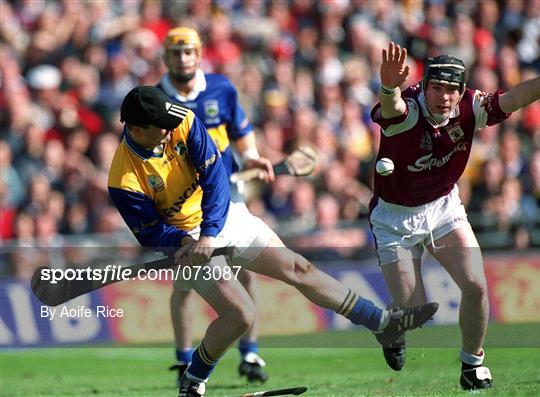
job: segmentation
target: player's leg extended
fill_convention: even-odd
[[[447,271],[461,290],[462,296],[459,313],[459,319],[462,336],[462,349],[461,356],[464,370],[473,369],[474,373],[468,373],[471,377],[472,385],[464,384],[462,378],[462,386],[468,388],[482,388],[491,386],[491,377],[488,370],[481,366],[484,358],[484,353],[482,348],[487,328],[489,313],[489,305],[487,291],[487,283],[485,277],[481,252],[475,236],[470,226],[466,225],[454,230],[436,241],[435,245],[440,248],[436,250],[431,249],[432,254]],[[482,367],[479,372],[474,371],[475,367]]]
[[[170,370],[178,371],[178,381],[189,365],[191,363],[193,350],[192,346],[193,340],[193,330],[192,326],[194,313],[194,302],[195,292],[192,290],[183,290],[179,288],[173,288],[170,300],[170,304],[171,318],[175,337],[176,353],[176,364],[170,367]]]
[[[192,362],[182,377],[180,387],[179,396],[195,396],[204,395],[204,385],[221,357],[234,342],[252,326],[256,311],[255,306],[248,293],[238,280],[233,279],[229,280],[222,279],[215,282],[206,291],[196,290],[215,311],[218,316],[209,326],[201,343],[193,353]]]
[[[256,316],[256,308],[254,303],[245,289],[237,280],[232,279],[230,280],[218,280],[203,299],[216,311],[219,317],[209,325],[204,337],[203,342],[210,357],[219,357],[252,326]]]
[[[244,287],[250,296],[252,300],[255,304],[256,307],[258,303],[258,291],[256,275],[252,272],[242,269],[238,274],[238,279]],[[257,315],[253,324],[247,332],[243,335],[242,339],[255,342],[258,338],[259,326],[259,316]]]
[[[279,241],[274,240],[253,262],[245,267],[255,272],[274,278],[281,280],[297,288],[306,298],[322,307],[336,311],[339,310],[349,291],[350,290],[330,276],[322,272],[300,255],[288,249]]]
[[[245,376],[250,381],[257,381],[264,382],[269,378],[264,370],[265,364],[264,360],[258,355],[259,349],[258,343],[259,321],[260,318],[257,312],[255,320],[250,328],[241,338],[239,342],[239,349],[241,356],[241,362],[239,366],[239,372],[241,376]],[[252,272],[242,269],[238,274],[238,279],[244,287],[257,307],[258,303],[258,289],[256,275]]]
[[[401,260],[380,266],[387,286],[391,294],[393,301],[390,307],[405,306],[417,306],[426,302],[426,297],[424,285],[421,276],[421,259],[411,258],[413,259]]]
[[[372,330],[386,329],[388,324],[397,325],[396,320],[386,310],[379,308],[369,301],[349,289],[335,279],[320,270],[300,255],[288,249],[278,240],[273,240],[247,268],[254,271],[283,281],[295,287],[308,299],[321,307],[333,310],[345,316],[355,324],[362,325]],[[415,316],[410,316],[411,322],[410,326],[400,322],[402,330],[415,328],[427,321],[436,311],[437,305],[433,304],[428,307],[424,306],[417,311]],[[411,314],[412,309],[406,309],[406,315]],[[388,335],[392,339],[395,335]],[[403,313],[399,313],[401,318]]]
[[[392,308],[401,306],[412,307],[426,303],[426,296],[423,281],[421,275],[421,262],[420,258],[412,258],[404,260],[400,260],[380,266],[387,286],[391,294],[393,301],[390,306]],[[394,370],[399,371],[404,367],[406,359],[406,351],[405,334],[396,341],[388,345],[384,345],[382,350],[386,363]]]
[[[470,227],[464,226],[453,231],[436,241],[435,245],[439,248],[435,251],[430,247],[430,251],[434,257],[448,272],[462,292],[462,296],[459,315],[463,347],[464,351],[473,354],[481,353],[487,326],[489,309],[488,305],[487,284],[484,272],[481,252],[473,232]]]

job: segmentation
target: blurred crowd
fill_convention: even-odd
[[[140,0],[28,0],[12,1],[0,0],[0,171],[0,238],[26,245],[54,246],[73,235],[102,234],[126,231],[126,227],[107,197],[107,176],[109,165],[122,133],[118,110],[123,97],[135,84],[155,85],[166,70],[162,61],[161,43],[169,29],[183,24],[198,29],[204,40],[202,70],[226,74],[238,88],[241,101],[256,130],[261,154],[276,162],[302,142],[315,145],[321,155],[317,171],[310,179],[279,178],[269,186],[255,185],[248,188],[248,206],[299,247],[330,247],[333,253],[349,256],[373,243],[366,219],[372,184],[373,163],[379,140],[379,130],[368,116],[378,97],[381,50],[391,40],[409,48],[409,86],[420,80],[425,58],[447,52],[462,59],[468,67],[468,86],[490,92],[508,88],[540,72],[540,0],[424,0],[213,0],[176,1]],[[538,101],[499,126],[487,128],[477,136],[468,169],[460,182],[461,195],[477,231],[503,235],[499,245],[524,248],[540,244],[540,105]]]

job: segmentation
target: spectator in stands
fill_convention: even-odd
[[[3,177],[0,181],[0,211],[1,215],[0,220],[0,241],[4,240],[8,240],[15,237],[15,232],[13,226],[16,214],[16,210],[10,202],[8,192],[9,190],[6,186],[6,182]]]
[[[59,69],[52,65],[41,64],[29,70],[26,77],[30,88],[33,100],[32,107],[32,120],[41,127],[47,130],[53,127],[56,121],[56,113],[60,110],[61,98],[60,86],[62,82],[62,76]]]
[[[509,178],[512,177],[516,177],[520,178],[524,176],[527,171],[527,162],[522,153],[520,140],[517,134],[513,131],[507,131],[501,136],[500,141],[499,154],[504,166],[505,176]]]
[[[505,175],[504,165],[499,157],[493,157],[485,162],[482,167],[481,179],[474,189],[472,201],[470,205],[470,209],[477,212],[482,211],[485,206],[486,200],[500,194]]]
[[[290,213],[282,223],[282,231],[285,236],[295,233],[298,234],[304,233],[315,229],[317,225],[316,216],[316,193],[313,185],[310,181],[302,180],[295,183],[294,189],[290,194]]]
[[[24,184],[17,170],[13,164],[12,152],[8,143],[4,140],[0,140],[0,171],[3,194],[3,198],[2,203],[9,208],[14,208],[18,206],[23,202],[25,193],[24,188]]]
[[[62,234],[82,234],[91,232],[89,212],[88,208],[83,202],[79,201],[69,205],[66,211],[66,215],[61,226],[60,230]]]
[[[28,188],[28,194],[27,201],[22,205],[22,209],[34,218],[47,211],[48,203],[51,192],[51,188],[50,183],[46,175],[42,174],[35,174],[31,179]]]
[[[357,228],[351,228],[350,225],[340,225],[340,208],[339,203],[333,195],[324,194],[317,199],[316,212],[317,226],[313,228],[310,232],[295,239],[293,244],[298,247],[310,252],[319,260],[333,260],[337,257],[346,258],[350,258],[357,252],[359,248],[364,246],[366,242],[366,234],[364,230]]]
[[[535,198],[538,208],[540,208],[540,150],[536,150],[531,157],[529,169],[530,171],[530,183],[528,187],[528,190],[532,196]],[[540,220],[537,219],[537,223],[540,223]]]

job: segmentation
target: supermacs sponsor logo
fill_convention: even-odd
[[[467,151],[467,143],[462,142],[457,145],[446,155],[440,159],[432,158],[433,153],[423,156],[417,159],[414,165],[408,165],[407,169],[412,172],[420,172],[430,170],[434,167],[439,168],[447,164],[455,153],[461,151]]]

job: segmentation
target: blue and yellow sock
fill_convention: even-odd
[[[349,319],[353,324],[362,325],[371,330],[374,331],[379,329],[381,322],[381,318],[383,314],[383,310],[379,308],[372,302],[361,297],[351,290],[349,292],[342,305],[337,313],[342,315]]]
[[[176,358],[177,362],[181,362],[186,364],[190,364],[192,362],[192,358],[194,351],[195,350],[191,348],[179,349],[177,347],[176,352]]]
[[[192,362],[187,371],[188,377],[201,381],[205,381],[210,375],[219,361],[219,358],[215,359],[211,358],[208,354],[202,342],[199,346],[193,353]]]
[[[240,339],[239,343],[238,348],[243,359],[248,353],[253,353],[257,354],[259,350],[259,346],[257,341],[252,341],[245,339]]]

